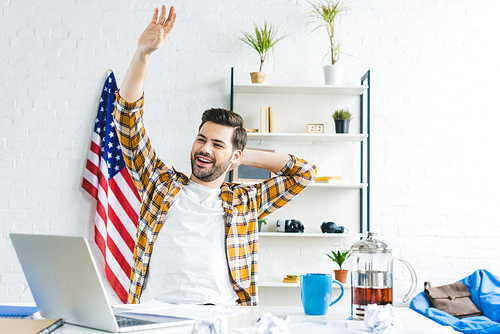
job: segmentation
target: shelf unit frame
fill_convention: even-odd
[[[230,110],[234,110],[234,93],[261,93],[278,94],[286,92],[288,94],[321,94],[344,95],[359,95],[360,101],[360,125],[359,134],[352,135],[336,134],[327,135],[323,134],[287,133],[248,133],[248,140],[269,140],[272,136],[272,140],[303,141],[360,141],[360,177],[359,202],[359,228],[361,236],[365,233],[370,231],[371,227],[371,123],[371,107],[370,103],[371,97],[371,80],[370,69],[361,78],[359,86],[329,86],[325,85],[317,86],[295,86],[259,84],[243,85],[235,85],[234,80],[234,68],[231,66],[230,99]]]

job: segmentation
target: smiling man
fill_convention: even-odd
[[[137,303],[155,299],[170,303],[216,304],[223,305],[257,305],[257,262],[258,248],[257,221],[286,204],[305,188],[316,173],[315,166],[292,155],[245,149],[247,137],[241,116],[229,110],[213,108],[205,111],[190,156],[192,170],[190,177],[165,165],[152,148],[143,124],[144,84],[150,57],[164,42],[174,26],[177,16],[173,7],[168,11],[163,5],[160,12],[156,7],[152,20],[140,37],[134,55],[117,96],[117,103],[114,115],[117,133],[120,140],[125,161],[141,197],[142,203],[138,225],[128,302]],[[258,184],[246,186],[224,182],[227,172],[241,164],[266,169],[277,175]]]

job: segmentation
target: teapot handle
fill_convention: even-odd
[[[409,269],[411,277],[411,283],[410,288],[408,292],[404,297],[402,301],[404,302],[402,303],[406,303],[414,293],[417,288],[417,276],[415,271],[413,267],[405,260],[398,258],[393,259],[397,260],[403,263]]]

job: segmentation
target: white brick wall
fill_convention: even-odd
[[[349,11],[338,29],[342,37],[342,49],[352,57],[344,55],[341,60],[346,69],[347,82],[355,82],[368,69],[372,70],[373,228],[400,256],[413,263],[422,282],[430,279],[437,284],[459,279],[481,267],[500,275],[499,246],[500,242],[497,125],[500,119],[496,78],[500,77],[499,52],[496,42],[500,24],[496,16],[500,6],[496,0],[380,1],[361,0],[348,2]],[[119,82],[123,78],[139,34],[149,21],[155,2],[58,0],[47,2],[0,0],[0,15],[0,251],[0,302],[30,301],[31,297],[9,240],[9,232],[33,232],[92,236],[92,222],[95,203],[80,187],[81,180],[100,92],[108,69],[112,68]],[[237,38],[242,30],[250,29],[253,21],[262,22],[265,17],[290,35],[277,45],[273,56],[265,65],[269,83],[322,84],[321,68],[326,39],[322,31],[311,32],[308,3],[301,0],[244,1],[176,1],[179,18],[175,30],[162,50],[153,58],[146,87],[146,124],[153,144],[167,163],[189,172],[187,154],[202,111],[211,106],[229,107],[229,75],[231,65],[241,79],[258,66],[257,56]],[[320,247],[306,241],[303,245],[288,245],[301,255],[317,252],[321,266],[329,266]],[[408,283],[406,273],[398,269],[397,284],[403,293]]]

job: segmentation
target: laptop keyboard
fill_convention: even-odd
[[[131,318],[118,315],[115,315],[115,317],[117,321],[119,327],[128,327],[155,323],[150,321],[144,320]]]

